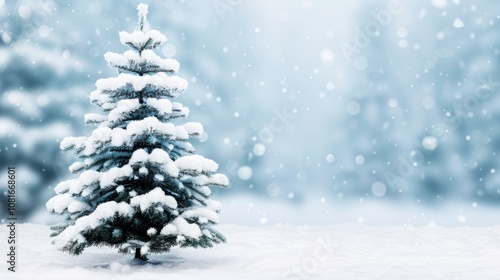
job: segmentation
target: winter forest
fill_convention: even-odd
[[[171,273],[172,279],[195,279],[201,275],[231,280],[242,269],[242,279],[390,279],[431,279],[480,277],[491,280],[498,276],[492,260],[500,258],[500,6],[494,0],[378,0],[374,1],[280,0],[276,1],[222,0],[160,0],[142,1],[150,7],[142,28],[139,1],[0,0],[0,191],[8,202],[9,167],[16,166],[16,213],[20,240],[29,232],[43,239],[32,241],[33,250],[18,249],[20,271],[42,251],[51,250],[38,265],[57,265],[39,275],[47,278],[63,268],[62,280],[83,270],[92,271],[97,279],[107,279],[110,273],[134,279]],[[111,139],[132,149],[113,151],[82,143],[80,136]],[[128,218],[106,224],[99,203],[113,203],[113,212]],[[390,264],[384,269],[362,255],[378,249]],[[120,238],[127,229],[139,227],[140,222],[150,223],[139,239]],[[145,265],[134,263],[118,253],[134,252],[141,260],[152,259]],[[127,188],[128,179],[141,180],[143,192]],[[64,236],[66,244],[50,244],[50,234]],[[0,207],[1,224],[8,224],[8,206]],[[86,243],[99,247],[104,237],[112,249],[84,248]],[[152,141],[144,135],[155,131],[169,136]],[[96,231],[84,233],[81,217]],[[75,257],[57,251],[57,246],[81,256]],[[324,260],[316,256],[315,248],[324,249]],[[101,187],[86,191],[85,187],[97,182]],[[426,273],[426,262],[439,263]],[[165,191],[165,184],[176,185],[175,191]],[[6,238],[2,238],[1,253],[7,250]],[[111,194],[101,189],[116,184]],[[471,235],[478,239],[463,247]],[[474,252],[475,257],[466,258],[463,252]],[[267,255],[257,250],[258,246],[267,248]],[[159,175],[151,173],[165,164]],[[279,261],[274,259],[281,254],[289,254]],[[143,75],[151,78],[142,85]],[[134,90],[146,93],[135,97]],[[436,238],[443,242],[433,247]]]

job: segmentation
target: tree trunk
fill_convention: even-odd
[[[136,248],[135,257],[135,259],[142,259],[141,254],[141,248]]]

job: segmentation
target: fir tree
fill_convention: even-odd
[[[52,227],[53,233],[63,245],[62,250],[77,255],[89,246],[106,246],[117,247],[121,253],[135,252],[135,258],[146,259],[148,254],[168,252],[173,246],[188,247],[209,247],[225,241],[224,236],[211,227],[216,224],[221,207],[220,203],[210,199],[211,191],[209,186],[227,187],[228,180],[225,175],[217,173],[218,164],[197,154],[188,139],[202,134],[204,128],[198,123],[190,122],[175,126],[172,121],[186,117],[190,111],[181,104],[171,100],[187,89],[187,81],[174,75],[179,70],[179,63],[172,59],[162,59],[152,51],[165,41],[166,37],[158,31],[147,29],[147,4],[138,4],[139,29],[131,33],[120,32],[120,41],[131,49],[121,54],[107,52],[104,59],[120,73],[117,77],[97,80],[96,85],[97,89],[90,94],[91,102],[101,107],[107,114],[86,114],[85,119],[87,124],[93,124],[97,126],[90,137],[67,137],[60,143],[63,151],[73,150],[81,160],[71,165],[69,169],[73,173],[81,172],[78,178],[62,182],[55,188],[57,195],[48,201],[46,205],[50,213],[66,215],[66,222]]]

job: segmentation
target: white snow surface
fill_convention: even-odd
[[[87,204],[78,200],[73,197],[68,193],[63,194],[57,195],[53,197],[46,203],[46,207],[49,211],[53,211],[54,213],[61,214],[67,209],[69,213],[73,213],[85,210],[90,207]]]
[[[149,159],[154,162],[160,163],[161,164],[168,163],[172,162],[172,161],[169,154],[163,150],[161,149],[154,149],[149,156]]]
[[[145,64],[150,65],[154,65],[165,71],[178,72],[179,70],[180,64],[177,60],[169,58],[163,59],[157,55],[151,50],[145,50],[140,54],[133,50],[129,50],[121,54],[110,52],[105,53],[104,56],[105,60],[112,66],[124,67],[128,67],[133,64],[138,64],[140,65]]]
[[[207,201],[206,199],[207,208],[213,211],[221,211],[222,207],[222,205],[219,201],[210,199],[208,199]]]
[[[135,91],[140,91],[144,89],[148,85],[156,86],[160,88],[169,89],[173,89],[179,91],[186,90],[188,85],[187,81],[182,78],[175,76],[170,76],[162,72],[151,75],[140,76],[124,73],[122,73],[115,77],[107,78],[103,78],[96,81],[97,92],[101,91],[112,90],[116,90],[127,85],[127,84],[131,84]]]
[[[62,279],[66,280],[95,279],[146,279],[151,280],[162,279],[191,280],[208,279],[229,280],[264,279],[471,279],[499,279],[498,262],[500,258],[500,227],[462,227],[454,228],[432,227],[409,227],[389,226],[377,227],[349,224],[329,226],[299,226],[279,225],[254,227],[246,226],[220,225],[216,228],[227,236],[228,243],[205,249],[186,249],[174,248],[169,253],[150,256],[150,262],[144,263],[131,261],[134,256],[118,254],[117,249],[88,247],[81,255],[75,257],[59,251],[50,241],[48,225],[18,224],[17,265],[15,273],[7,271],[5,261],[0,272],[0,279]],[[1,226],[0,236],[7,236],[7,226]],[[7,242],[0,242],[0,252],[6,252]]]
[[[107,116],[105,115],[93,113],[89,113],[84,115],[84,119],[86,123],[99,123],[105,121],[107,118]]]
[[[92,170],[86,170],[80,174],[79,179],[72,179],[64,181],[58,184],[54,189],[56,193],[60,194],[68,191],[71,193],[76,194],[82,192],[85,186],[91,185],[93,183],[98,181],[102,177],[102,173]]]
[[[69,213],[81,212],[82,211],[88,209],[90,209],[90,206],[83,202],[75,200],[69,204],[67,208]]]
[[[114,185],[119,178],[126,177],[130,176],[133,172],[133,170],[130,165],[125,165],[121,167],[114,167],[107,171],[108,172],[99,173],[101,174],[100,183],[101,188],[103,188]]]
[[[179,70],[180,64],[177,60],[169,58],[163,59],[154,52],[155,51],[149,50],[144,50],[141,54],[141,58],[145,60],[145,62],[155,65],[159,66],[162,69],[169,70],[174,72],[178,72]]]
[[[135,151],[134,152],[129,160],[129,164],[134,164],[140,162],[144,162],[148,160],[149,156],[149,155],[146,150],[142,149],[139,149]]]
[[[47,200],[46,206],[49,211],[54,211],[54,212],[59,214],[64,212],[64,211],[68,206],[70,204],[74,201],[70,194],[66,193],[65,194],[61,194],[53,197],[48,201]]]
[[[154,149],[149,155],[143,148],[138,150],[134,151],[129,161],[130,166],[135,164],[148,161],[158,163],[163,165],[165,172],[173,177],[177,177],[179,174],[179,170],[172,160],[170,158],[169,154],[161,149]],[[147,174],[147,169],[146,172]]]
[[[152,236],[156,234],[157,232],[158,231],[154,228],[150,228],[149,230],[148,228],[147,234],[150,236]]]
[[[134,98],[135,99],[126,99],[122,100],[117,103],[115,108],[110,111],[108,115],[107,120],[111,122],[117,122],[123,120],[125,115],[138,109],[141,105],[138,99]],[[145,103],[150,107],[156,109],[160,115],[172,114],[173,105],[171,101],[167,99],[148,98]],[[101,119],[85,119],[90,121],[95,120],[95,122],[102,121]],[[102,123],[107,127],[108,123]]]
[[[134,99],[124,99],[119,101],[116,106],[108,115],[108,120],[111,121],[117,121],[122,119],[123,115],[136,109],[140,106],[139,100],[136,98]]]
[[[67,137],[60,143],[61,149],[67,149],[72,148],[78,151],[83,149],[82,154],[88,156],[94,154],[98,149],[102,148],[103,143],[110,141],[112,146],[120,146],[130,141],[135,137],[146,133],[161,134],[173,139],[186,140],[191,136],[195,137],[199,135],[203,130],[202,126],[195,123],[188,123],[183,125],[177,126],[171,123],[164,123],[155,117],[148,117],[141,120],[131,121],[125,129],[118,127],[112,129],[106,126],[101,126],[95,129],[90,137]],[[124,102],[110,114],[111,118],[115,110],[120,111],[116,115],[117,119],[122,112],[121,107],[126,109],[133,107],[135,103],[131,100],[127,100],[131,102]],[[209,164],[205,162],[204,164]]]
[[[173,102],[172,106],[173,104],[172,110],[174,111],[178,111],[182,116],[187,117],[190,111],[189,112],[189,108],[185,107],[180,103],[178,102]]]
[[[172,110],[173,106],[171,101],[167,99],[160,99],[152,98],[148,98],[146,101],[147,104],[152,107],[156,109],[161,113],[159,114],[168,114],[172,113]]]
[[[93,229],[101,225],[103,221],[112,217],[116,214],[123,216],[129,216],[133,211],[130,205],[124,202],[118,203],[112,201],[101,204],[90,214],[77,219],[74,225],[70,226],[63,231],[57,236],[56,240],[63,245],[67,242],[74,240],[80,242],[84,242],[84,238],[81,234],[81,232],[87,229]]]
[[[218,173],[220,174],[215,174],[209,177],[207,176],[202,175],[194,177],[193,180],[194,183],[201,186],[214,185],[220,185],[225,186],[229,184],[229,181],[227,177],[223,174]]]
[[[68,168],[70,171],[70,172],[74,173],[82,169],[86,166],[86,164],[82,162],[75,162]]]
[[[166,235],[177,235],[177,240],[182,241],[186,239],[183,237],[188,237],[196,239],[200,237],[202,233],[198,225],[189,223],[182,217],[178,217],[170,223],[164,226],[159,234]]]
[[[219,222],[219,216],[216,212],[206,208],[197,208],[199,209],[194,209],[185,211],[181,214],[184,218],[193,219],[202,219],[206,221],[211,221],[217,223]]]
[[[186,130],[189,135],[199,135],[203,134],[203,127],[201,123],[195,122],[189,122],[182,125],[182,127]]]
[[[197,172],[207,171],[210,172],[215,172],[218,168],[218,164],[215,162],[200,155],[187,155],[189,156],[184,156],[176,160],[175,163],[178,168],[182,170],[193,170]]]
[[[159,45],[167,40],[166,36],[162,34],[157,30],[150,30],[146,32],[137,30],[131,33],[124,31],[119,32],[120,42],[125,45],[129,43],[136,45],[144,45],[150,40],[153,42],[152,45]]]
[[[165,194],[165,192],[160,188],[158,187],[143,195],[139,195],[132,198],[130,202],[131,206],[139,206],[141,211],[141,212],[145,212],[148,208],[157,203],[164,205],[172,209],[177,208],[177,202],[174,197]]]
[[[148,117],[141,120],[131,121],[127,126],[126,132],[130,135],[140,135],[146,133],[159,133],[168,136],[173,139],[180,139],[184,140],[189,138],[190,135],[197,135],[196,132],[198,131],[188,131],[183,125],[177,126],[171,123],[166,123],[162,122],[155,117]],[[192,129],[192,126],[188,126],[189,129]],[[194,133],[196,134],[190,134],[190,132]]]
[[[144,4],[145,3],[140,3],[139,5],[138,3],[137,9],[139,13],[140,16],[146,17],[148,13],[148,5]]]
[[[70,147],[71,146],[75,146],[77,149],[81,147],[85,144],[85,142],[87,139],[87,137],[82,136],[80,137],[66,137],[61,141],[60,146],[61,149],[64,150]]]

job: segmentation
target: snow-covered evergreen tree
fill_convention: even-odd
[[[121,253],[135,252],[135,257],[145,259],[148,254],[167,252],[172,246],[191,247],[209,247],[225,241],[225,237],[211,227],[217,223],[221,206],[219,202],[210,199],[211,191],[209,186],[227,187],[229,181],[225,175],[217,173],[218,165],[213,161],[196,154],[188,139],[203,134],[202,124],[191,122],[176,126],[171,122],[176,119],[185,118],[190,111],[181,104],[171,100],[187,89],[186,80],[173,75],[180,68],[177,60],[160,58],[153,50],[165,41],[166,37],[157,30],[149,30],[147,26],[147,5],[141,4],[137,7],[139,11],[139,29],[131,33],[120,32],[120,42],[132,49],[121,54],[107,52],[104,59],[121,73],[116,77],[98,80],[96,84],[97,90],[90,94],[91,102],[101,107],[107,115],[86,114],[86,123],[98,125],[90,137],[67,137],[61,143],[61,149],[65,151],[72,150],[82,159],[69,167],[71,173],[82,172],[78,178],[62,182],[55,188],[57,195],[48,201],[46,205],[50,213],[66,215],[66,222],[53,227],[53,233],[63,245],[63,250],[78,255],[88,246],[106,246],[117,247]]]

